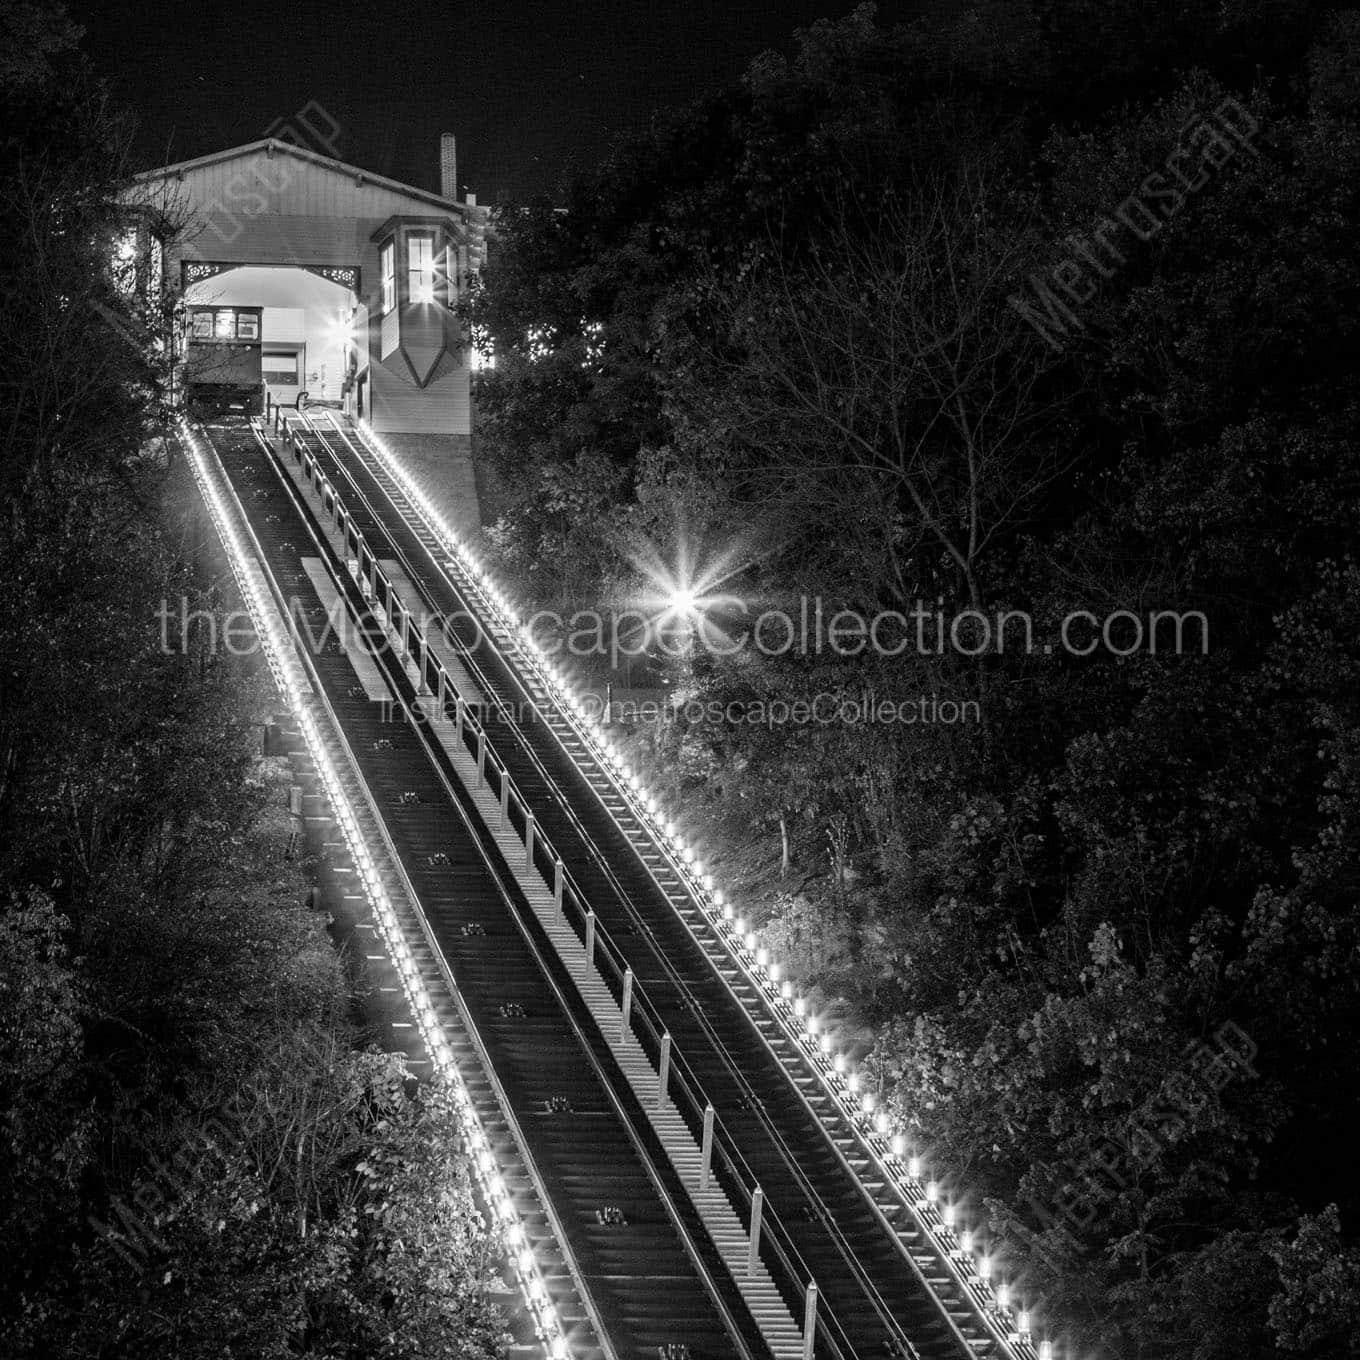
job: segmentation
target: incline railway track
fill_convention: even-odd
[[[211,432],[217,460],[279,599],[305,600],[292,637],[327,612],[347,618],[348,644],[307,658],[422,936],[422,961],[480,1075],[489,1123],[504,1133],[499,1154],[535,1203],[529,1214],[561,1291],[568,1354],[679,1357],[897,1357],[1036,1356],[1025,1326],[988,1287],[937,1188],[901,1171],[867,1100],[795,1026],[755,942],[689,861],[660,835],[642,797],[584,729],[485,578],[456,549],[374,437],[340,420],[293,418]]]

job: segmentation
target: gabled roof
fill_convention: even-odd
[[[267,138],[250,143],[142,172],[134,176],[136,182],[145,182],[181,175],[187,171],[234,159],[242,159],[260,152],[288,155],[308,163],[321,166],[355,179],[357,184],[371,184],[435,206],[445,212],[466,213],[466,205],[438,194],[385,177],[289,142],[271,138]]]

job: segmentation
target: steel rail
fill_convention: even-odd
[[[752,1016],[752,1025],[761,1044],[790,1076],[795,1065],[812,1074],[836,1103],[841,1134],[882,1170],[882,1188],[890,1190],[893,1208],[904,1210],[917,1227],[914,1235],[921,1246],[914,1248],[830,1130],[826,1130],[828,1143],[924,1289],[936,1300],[940,1316],[960,1344],[976,1352],[985,1336],[995,1348],[1020,1360],[1035,1360],[1036,1352],[1028,1333],[1017,1332],[987,1282],[964,1263],[969,1260],[956,1231],[923,1185],[895,1165],[899,1159],[883,1138],[861,1128],[844,1095],[835,1089],[836,1071],[795,1030],[753,970],[754,952],[707,922],[716,940],[746,979],[764,1015],[774,1021],[792,1055],[782,1054]],[[499,611],[468,568],[454,561],[442,562],[431,543],[442,547],[439,529],[384,462],[384,453],[369,446],[361,431],[357,442],[332,413],[328,423],[363,466],[447,585],[466,607],[478,603],[480,633],[492,644],[510,681],[532,706],[548,709],[569,730],[598,775],[631,813],[636,832],[623,825],[556,726],[547,724],[561,756],[575,768],[594,795],[600,812],[611,821],[663,898],[674,908],[673,893],[656,878],[656,868],[646,861],[636,841],[641,837],[660,855],[680,882],[681,890],[706,921],[694,871],[654,834],[634,792],[591,749],[591,740],[574,712],[557,701],[546,673],[536,680],[520,658],[542,671],[521,646],[512,627],[502,625],[501,632],[515,641],[512,652],[497,644],[493,625]],[[811,1118],[825,1129],[825,1118],[794,1079],[792,1086]],[[951,1310],[951,1304],[970,1316],[981,1336],[965,1336]],[[927,1261],[950,1287],[947,1295],[925,1274]],[[678,909],[675,915],[706,955],[707,947]],[[723,981],[749,1018],[751,1007],[724,976]],[[542,769],[531,742],[518,730],[520,744]],[[426,589],[419,573],[405,563],[417,590]],[[550,773],[547,777],[559,801],[569,803]],[[353,485],[353,476],[331,449],[332,457]],[[528,683],[539,685],[541,697],[532,694]],[[394,490],[409,509],[403,512]],[[368,507],[377,524],[382,517]],[[449,568],[462,579],[453,581]]]
[[[643,1139],[637,1135],[635,1118],[626,1112],[618,1090],[628,1088],[626,1078],[606,1072],[594,1057],[581,1022],[548,958],[550,947],[539,940],[521,906],[513,874],[496,849],[494,840],[457,775],[446,770],[443,749],[433,742],[424,724],[411,722],[450,799],[456,805],[460,819],[475,839],[480,854],[505,904],[514,917],[541,970],[567,1014],[578,1039],[614,1103],[621,1122],[630,1131],[641,1160],[651,1174],[657,1193],[686,1245],[696,1268],[710,1285],[710,1292],[727,1317],[729,1331],[747,1359],[754,1359],[721,1289],[713,1284],[712,1271],[690,1239],[690,1232],[674,1203],[673,1196],[656,1167],[656,1155],[643,1147]],[[263,446],[317,547],[356,622],[361,622],[360,605],[367,602],[354,600],[355,582],[342,563],[336,563],[336,551],[285,470],[279,466],[276,452],[263,440]],[[398,663],[398,652],[385,647],[378,658],[397,697],[412,682]],[[426,926],[428,944],[456,992],[457,985],[438,945]],[[339,506],[337,497],[332,501],[332,515]],[[603,943],[603,930],[597,938]]]
[[[708,1021],[699,1001],[657,942],[654,946],[657,956],[669,973],[678,992],[689,997],[691,1007],[708,1035],[713,1052],[726,1064],[731,1077],[745,1093],[765,1128],[767,1136],[782,1155],[787,1170],[801,1186],[808,1201],[821,1205],[822,1197],[816,1185],[806,1174],[778,1127],[765,1111],[741,1068],[732,1061],[722,1038]],[[545,768],[512,716],[506,725],[514,730],[524,753],[536,767],[546,787],[550,789],[562,812],[570,821],[587,851],[611,883],[618,902],[628,910],[638,924],[646,928],[646,919],[636,908],[628,892],[614,873],[607,854],[576,814],[571,802],[552,773]],[[889,1309],[875,1282],[863,1268],[853,1248],[823,1208],[822,1219],[845,1264],[857,1280],[866,1300],[872,1303],[889,1333],[896,1335],[904,1354],[915,1354],[911,1341]],[[919,1285],[936,1303],[939,1316],[954,1333],[956,1341],[970,1354],[976,1353],[975,1339],[964,1337],[937,1291],[925,1277],[917,1261],[898,1244],[899,1250],[916,1275]],[[324,435],[308,420],[301,425],[331,456],[332,460],[375,523],[381,525],[382,520]],[[396,543],[389,545],[419,592],[421,573]],[[495,685],[487,679],[475,658],[464,655],[462,661],[477,673],[473,676],[489,694],[495,693]],[[752,1024],[755,1033],[774,1061],[782,1068],[785,1064],[758,1026]],[[864,1196],[896,1243],[898,1230],[885,1218],[872,1196]],[[820,1122],[820,1116],[810,1105],[805,1095],[793,1082],[792,1089],[796,1091],[810,1119]],[[657,881],[651,866],[642,861],[656,888],[668,901],[670,896],[664,885]],[[843,1151],[831,1143],[843,1167],[858,1179],[855,1169],[846,1161]],[[426,593],[424,599],[427,607],[438,608]],[[396,590],[383,573],[384,588]],[[302,457],[315,459],[315,454],[308,449]],[[423,669],[427,663],[423,655],[417,664]],[[613,810],[604,805],[603,811],[613,817]],[[533,703],[533,697],[521,688],[521,692]],[[573,753],[563,750],[565,756],[574,760]],[[434,663],[437,669],[443,669],[436,656]],[[737,996],[744,1013],[746,1004]],[[393,509],[400,513],[400,508],[394,504]]]
[[[426,684],[431,666],[441,678],[440,693],[456,688],[442,662],[431,648],[370,546],[353,524],[353,516],[312,452],[300,447],[291,432],[284,438],[315,487],[325,511],[335,521],[346,553],[353,544],[360,571],[387,615],[397,643],[413,661]],[[534,837],[534,853],[549,858],[544,882],[556,877],[562,863],[562,907],[565,918],[584,945],[589,933],[595,948],[594,964],[607,960],[612,968],[613,993],[621,1000],[625,974],[631,971],[621,949],[594,915],[560,856],[542,834]],[[506,766],[468,706],[459,701],[457,728],[469,756],[475,748],[488,784],[497,789],[506,821],[518,831],[527,825],[528,801],[514,784]],[[772,1253],[795,1289],[783,1291],[794,1315],[815,1279],[768,1200],[761,1214],[761,1259]],[[737,1193],[750,1232],[753,1196],[760,1182],[741,1154],[738,1142],[713,1115],[713,1151],[726,1166],[725,1187]],[[680,1110],[697,1142],[709,1102],[685,1054],[672,1045],[669,1054],[670,1095],[682,1092],[687,1098]],[[663,1018],[641,986],[633,983],[630,1028],[651,1060],[658,1063],[667,1031]],[[854,1348],[833,1316],[824,1308],[817,1313],[819,1334],[840,1360],[853,1360]],[[741,1070],[729,1061],[730,1074],[745,1084]],[[713,1035],[714,1048],[726,1058],[719,1036]],[[308,433],[318,434],[308,421],[297,421]],[[801,1169],[790,1159],[790,1169],[803,1179]],[[885,1308],[885,1318],[894,1331],[897,1325]],[[810,1182],[806,1183],[810,1197],[820,1200]],[[859,1269],[851,1253],[846,1262]],[[700,1008],[695,1012],[709,1029]],[[415,567],[400,554],[407,568]]]

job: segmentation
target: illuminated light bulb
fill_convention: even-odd
[[[906,1141],[904,1135],[897,1133],[892,1136],[890,1146],[892,1154],[896,1157],[900,1158],[905,1154],[906,1148]]]
[[[559,1336],[553,1343],[552,1353],[555,1360],[568,1360],[569,1352],[565,1339]]]
[[[722,904],[722,916],[725,921],[730,922],[734,920],[734,913],[730,904]]]
[[[535,1263],[534,1257],[531,1252],[526,1251],[519,1253],[518,1262],[520,1272],[526,1276],[530,1276],[533,1271]]]
[[[829,1034],[821,1034],[819,1043],[820,1049],[823,1054],[830,1054],[831,1050],[831,1042]]]
[[[1031,1322],[1029,1312],[1022,1310],[1017,1314],[1016,1323],[1016,1330],[1023,1335],[1028,1334],[1031,1329]]]
[[[933,1179],[927,1183],[925,1191],[926,1198],[933,1203],[937,1201],[940,1193],[938,1182]]]
[[[952,1204],[945,1204],[941,1210],[943,1222],[946,1227],[953,1228],[955,1225],[957,1214],[956,1207]]]
[[[851,1072],[847,1079],[847,1088],[851,1094],[857,1093],[860,1085],[860,1078],[858,1072]]]
[[[1052,1341],[1045,1340],[1041,1342],[1038,1351],[1038,1360],[1054,1360],[1054,1350]]]
[[[804,1018],[806,1011],[806,1000],[801,996],[796,996],[793,1001],[793,1008],[795,1016],[799,1018]]]
[[[743,918],[735,918],[734,927],[735,933],[740,936],[746,935],[746,924]]]
[[[908,1175],[913,1179],[919,1179],[922,1174],[922,1163],[920,1157],[914,1155],[908,1159]]]
[[[725,901],[725,897],[721,890],[715,890],[713,893],[713,899],[715,906],[724,907]]]
[[[872,1115],[875,1107],[875,1098],[872,1093],[866,1092],[861,1095],[860,1106],[865,1115]]]
[[[973,1250],[974,1244],[973,1234],[971,1230],[963,1229],[958,1233],[960,1250],[965,1254],[971,1254]]]
[[[886,1135],[890,1126],[890,1122],[886,1111],[880,1109],[875,1117],[874,1126],[877,1133],[881,1135]]]
[[[770,980],[775,983],[779,982],[781,978],[781,965],[776,961],[768,961],[763,958],[760,961],[766,964]]]
[[[790,980],[785,979],[780,982],[780,995],[786,1001],[792,1000],[793,996],[793,988]]]
[[[846,1065],[846,1060],[843,1053],[838,1052],[834,1055],[833,1062],[833,1067],[837,1074],[844,1074]],[[827,1037],[829,1042],[829,1034]]]
[[[814,1015],[808,1014],[805,1020],[805,1028],[810,1035],[816,1035],[818,1031],[819,1025],[818,1018]],[[797,1004],[797,1008],[805,1008],[806,1004],[804,999],[800,997]]]
[[[977,1267],[979,1276],[984,1280],[989,1279],[992,1271],[992,1260],[985,1254],[978,1259]]]
[[[748,951],[754,952],[757,947],[757,938],[754,931],[750,931],[745,934],[744,939],[745,946]]]
[[[690,847],[685,846],[682,851],[682,857],[687,865],[693,865],[695,860],[695,856],[693,851]]]
[[[1005,1310],[1009,1309],[1010,1305],[1010,1292],[1007,1286],[1003,1283],[998,1285],[995,1291],[995,1295],[998,1308]]]
[[[701,877],[702,886],[706,892],[713,893],[714,889],[714,883],[711,875],[706,873]]]

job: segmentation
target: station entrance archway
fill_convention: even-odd
[[[367,309],[352,289],[295,265],[243,265],[188,284],[184,292],[186,339],[192,345],[195,323],[206,333],[215,315],[239,308],[259,309],[261,364],[266,389],[276,404],[293,406],[303,393],[310,402],[334,404],[352,414],[362,414],[362,397],[367,374]]]

